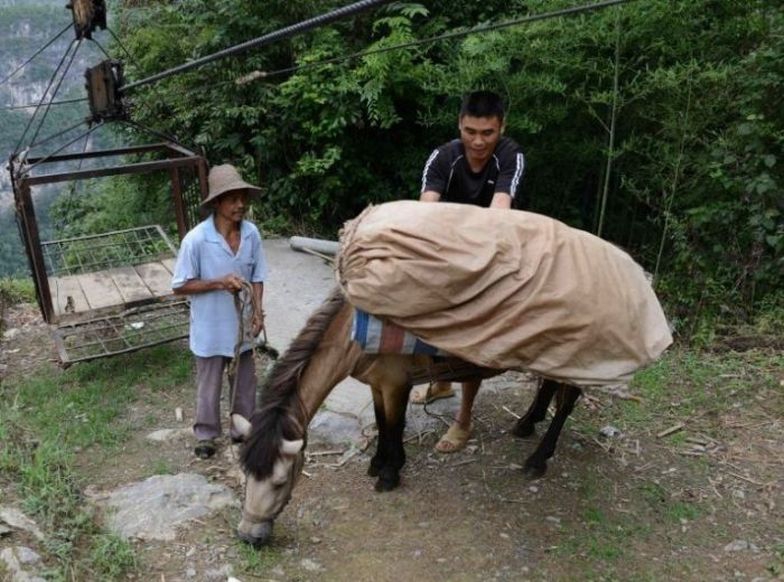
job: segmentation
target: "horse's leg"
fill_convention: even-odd
[[[381,469],[386,462],[386,449],[388,437],[387,435],[386,422],[384,407],[383,396],[380,390],[373,386],[371,386],[377,430],[378,432],[376,454],[372,457],[368,471],[368,475],[374,477],[378,476]]]
[[[559,384],[556,413],[548,429],[534,453],[525,461],[523,472],[527,477],[532,479],[543,476],[547,469],[547,461],[553,455],[562,429],[566,420],[572,411],[577,400],[581,394],[581,390],[577,387],[565,384]]]
[[[405,414],[410,392],[413,387],[409,384],[385,384],[382,389],[383,393],[383,400],[385,436],[383,443],[379,440],[379,448],[384,447],[384,461],[379,470],[378,477],[375,487],[376,491],[388,491],[397,487],[400,483],[400,470],[405,463],[405,452],[403,444],[403,433],[405,425]]]
[[[540,385],[533,401],[525,415],[517,420],[511,434],[521,438],[527,437],[535,433],[535,424],[545,419],[548,407],[560,384],[554,380],[548,379],[544,379]]]

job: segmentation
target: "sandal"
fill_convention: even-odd
[[[455,393],[451,386],[448,389],[435,392],[432,389],[419,387],[412,390],[409,403],[419,405],[429,404],[439,399],[453,397]]]
[[[194,454],[200,459],[205,460],[211,458],[216,452],[216,448],[215,444],[213,440],[199,440],[194,450]]]
[[[465,448],[471,434],[470,428],[466,430],[461,427],[456,423],[453,423],[434,447],[435,451],[446,454],[457,452]]]

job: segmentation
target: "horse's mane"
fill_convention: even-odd
[[[271,475],[274,463],[278,457],[283,439],[292,440],[305,438],[305,410],[298,392],[298,383],[314,352],[320,344],[329,325],[346,301],[337,287],[318,309],[311,315],[306,324],[270,372],[263,386],[260,406],[251,418],[252,429],[241,454],[241,461],[246,471],[259,479],[264,479]]]

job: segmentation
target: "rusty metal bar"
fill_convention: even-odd
[[[18,182],[14,182],[14,190],[17,215],[21,218],[23,241],[26,247],[34,282],[37,292],[39,307],[46,322],[53,323],[55,318],[51,295],[45,265],[34,206],[32,199],[29,180],[22,177]]]
[[[171,159],[148,162],[143,162],[119,166],[113,166],[105,168],[93,169],[54,174],[48,174],[31,177],[27,179],[30,185],[47,184],[75,180],[81,180],[100,177],[129,174],[136,174],[189,166],[197,163],[201,158],[173,158]]]
[[[26,161],[31,164],[46,160],[45,163],[84,159],[118,155],[145,153],[156,151],[163,151],[169,146],[165,142],[145,145],[105,150],[96,150],[88,152],[55,155],[50,157],[40,157],[30,158]],[[196,155],[191,153],[192,156]]]
[[[178,233],[188,232],[188,227],[183,202],[181,176],[178,168],[171,168],[170,172],[172,191],[172,195],[174,202],[175,215],[178,231]]]
[[[168,149],[173,151],[178,154],[185,156],[193,157],[197,155],[196,153],[176,143],[172,142],[168,142],[164,144]]]

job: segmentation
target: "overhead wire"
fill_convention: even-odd
[[[81,134],[38,160],[26,169],[28,173],[37,166],[48,161],[54,156],[82,138],[86,138],[90,134],[103,125],[103,122],[99,122],[89,127],[87,131]]]
[[[536,15],[532,15],[498,23],[478,26],[470,29],[455,31],[435,36],[390,46],[356,52],[349,55],[342,55],[315,62],[305,63],[268,72],[258,71],[247,74],[237,80],[240,85],[260,78],[267,78],[335,63],[408,48],[454,38],[462,37],[511,27],[532,22],[577,14],[601,9],[630,2],[636,0],[606,0],[597,3],[553,11]]]
[[[20,71],[43,51],[50,46],[57,40],[67,31],[71,28],[71,24],[68,24],[64,29],[60,31],[57,35],[48,41],[45,45],[40,48],[29,58],[25,62],[20,65],[0,82],[0,86],[12,78],[16,73]]]
[[[58,132],[38,142],[35,146],[41,146],[67,133],[85,124],[87,120],[82,120],[74,125]]]
[[[106,30],[108,30],[113,39],[125,54],[130,61],[135,61],[131,54],[128,50],[122,43],[118,36],[114,32],[111,28],[107,27]]]
[[[63,54],[55,70],[50,78],[46,88],[43,92],[34,112],[28,121],[18,142],[14,149],[12,157],[17,155],[23,142],[47,95],[57,75],[64,63],[71,49],[76,41],[72,40],[66,50]]]
[[[351,15],[356,14],[377,6],[390,3],[395,0],[362,0],[354,3],[283,28],[257,38],[164,71],[146,78],[128,84],[119,88],[122,93],[204,65],[229,56],[268,44],[275,41],[284,39]]]
[[[87,101],[89,99],[86,97],[82,97],[80,98],[65,99],[63,100],[50,102],[49,105],[52,106],[56,106],[74,103]],[[26,104],[24,105],[18,105],[12,106],[0,107],[0,111],[5,111],[26,109],[38,107],[38,104]]]
[[[107,59],[111,60],[112,58],[109,54],[104,48],[96,39],[92,38],[89,39],[97,46]]]
[[[78,39],[76,46],[72,53],[70,58],[52,94],[50,102],[54,100],[71,66],[82,43],[82,39]],[[36,145],[35,141],[42,127],[51,106],[47,104],[38,126],[32,138],[30,148]]]

